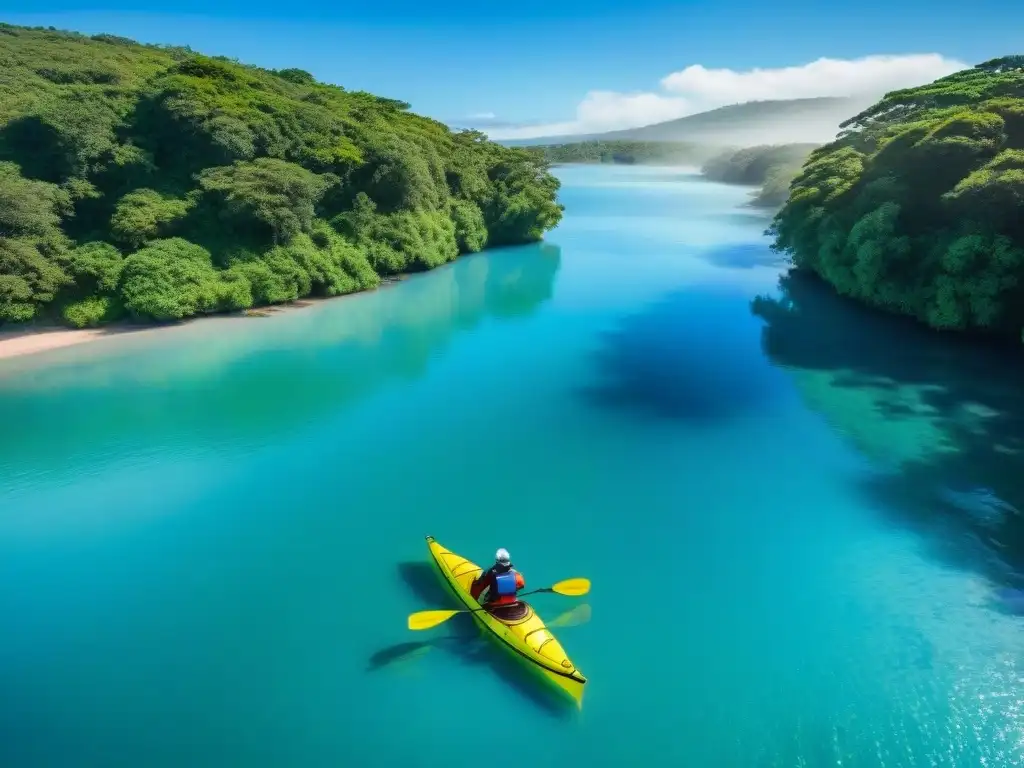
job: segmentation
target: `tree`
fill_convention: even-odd
[[[192,206],[192,201],[164,196],[154,190],[144,188],[135,190],[123,196],[116,205],[111,220],[110,229],[112,237],[120,243],[133,249],[168,232],[170,225],[184,217]]]
[[[273,158],[260,158],[253,161],[238,161],[231,166],[212,168],[203,172],[198,179],[203,191],[213,197],[225,216],[237,227],[260,226],[267,228],[274,242],[281,243],[311,229],[317,202],[330,185],[337,183],[337,178],[318,175],[297,165]]]
[[[875,307],[911,316],[937,329],[983,332],[1020,339],[1024,323],[1024,218],[1019,215],[1024,198],[1024,70],[1021,57],[1003,57],[951,75],[924,86],[891,92],[876,104],[844,123],[844,133],[834,142],[813,152],[792,184],[790,196],[773,221],[774,248],[790,255],[795,268],[816,274],[841,292]]]
[[[127,258],[123,267],[121,292],[125,308],[135,316],[161,321],[178,320],[193,315],[215,311],[218,303],[218,276],[212,265],[210,254],[203,248],[180,238],[155,241]]]

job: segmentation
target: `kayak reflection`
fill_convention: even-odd
[[[582,604],[564,612],[553,620],[547,623],[548,628],[565,628],[576,627],[588,623],[592,616],[592,610],[590,604]]]

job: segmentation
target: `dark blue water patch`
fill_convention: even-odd
[[[781,267],[785,262],[785,256],[772,252],[765,242],[754,242],[752,243],[739,243],[708,250],[700,253],[700,258],[709,263],[719,267],[730,269],[752,269],[758,267]]]
[[[1011,587],[1000,587],[993,590],[989,597],[989,608],[1006,615],[1019,616],[1024,616],[1024,589]]]
[[[720,420],[763,407],[778,392],[778,383],[764,363],[757,344],[757,333],[746,311],[747,297],[726,290],[705,288],[679,291],[668,296],[638,314],[627,317],[616,328],[605,333],[594,355],[597,382],[580,390],[581,396],[594,406],[662,419],[701,422]]]
[[[922,534],[925,553],[937,562],[965,571],[981,574],[997,584],[1018,584],[1024,586],[1024,577],[1019,570],[1019,554],[1014,546],[1002,542],[1015,542],[1017,520],[1005,517],[998,521],[994,517],[979,525],[976,510],[966,510],[962,504],[954,503],[948,496],[947,476],[953,461],[910,461],[892,471],[868,475],[860,480],[855,490],[863,495],[874,509],[882,510],[887,519]],[[998,509],[993,508],[992,515],[998,514]]]
[[[794,273],[782,277],[778,297],[758,297],[751,310],[765,321],[761,342],[770,361],[789,370],[830,371],[835,403],[819,397],[817,408],[842,410],[843,389],[888,390],[894,397],[874,399],[878,430],[895,421],[927,420],[931,432],[941,435],[942,445],[924,445],[925,450],[864,480],[861,490],[896,520],[928,534],[930,553],[946,564],[981,573],[1002,584],[1024,586],[1024,464],[1024,362],[1018,348],[938,334],[919,325],[873,311],[835,294],[830,288],[812,277]],[[898,396],[903,388],[913,388],[914,409]],[[860,425],[868,433],[873,424]]]

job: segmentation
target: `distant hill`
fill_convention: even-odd
[[[875,102],[874,98],[823,97],[803,99],[758,101],[727,106],[670,121],[637,128],[595,134],[542,137],[523,140],[511,140],[499,142],[511,146],[551,145],[590,141],[610,141],[683,142],[729,146],[745,146],[801,142],[824,143],[834,139],[841,122],[852,117]]]

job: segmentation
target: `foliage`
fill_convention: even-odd
[[[989,61],[921,87],[895,91],[844,123],[839,139],[814,151],[792,184],[789,198],[772,223],[775,249],[789,254],[795,267],[819,275],[842,293],[879,308],[913,317],[935,328],[1020,337],[1024,325],[1024,218],[1020,214],[1024,190],[1024,58],[1008,57]]]
[[[1,162],[0,167],[0,236],[42,238],[58,235],[62,214],[69,214],[70,199],[66,192],[55,185],[46,182],[26,179],[21,174],[18,166],[10,162]]]
[[[751,204],[760,207],[777,207],[782,205],[787,198],[790,184],[800,171],[802,165],[809,155],[818,146],[813,144],[785,144],[781,145],[764,145],[723,152],[709,159],[702,168],[702,173],[711,180],[723,183],[757,185],[761,188],[751,199]]]
[[[0,323],[50,316],[80,327],[109,321],[124,312],[136,318],[167,320],[315,295],[335,295],[374,287],[383,274],[433,267],[482,248],[538,240],[561,219],[558,184],[542,154],[496,145],[477,132],[454,133],[442,124],[410,113],[405,103],[320,83],[302,69],[265,70],[179,48],[139,45],[125,38],[0,25]]]
[[[451,216],[455,229],[455,235],[458,248],[461,253],[479,252],[485,246],[487,238],[487,230],[482,211],[477,205],[469,201],[460,199],[452,199],[451,204]]]
[[[198,175],[198,182],[204,193],[216,200],[212,204],[221,211],[221,216],[234,224],[235,229],[256,225],[265,231],[264,235],[276,243],[286,243],[301,233],[308,233],[311,229],[317,203],[328,188],[339,180],[331,174],[318,175],[298,165],[274,158],[259,158],[251,161],[236,160],[232,165],[206,169]]]
[[[72,250],[68,255],[66,261],[66,269],[70,275],[76,288],[89,294],[100,293],[112,294],[117,290],[125,258],[118,249],[108,243],[100,242],[88,242]]]
[[[110,223],[110,233],[112,238],[129,248],[136,248],[166,232],[171,224],[185,216],[191,206],[189,201],[163,196],[154,190],[142,188],[128,193],[121,198],[116,205]]]
[[[154,242],[125,259],[121,279],[121,293],[126,309],[133,315],[161,320],[179,320],[185,317],[217,310],[221,294],[218,274],[213,267],[209,253],[201,247],[181,238],[173,238]]]
[[[287,243],[275,247],[260,257],[241,257],[224,274],[226,278],[247,283],[252,297],[245,306],[292,301],[305,295],[334,296],[372,288],[379,284],[380,279],[362,250],[336,233],[323,222],[318,222],[312,235],[300,234]]]
[[[705,145],[689,143],[664,141],[600,140],[590,140],[581,142],[530,147],[530,151],[539,152],[551,163],[655,164],[676,165],[698,165],[712,155],[715,150]]]
[[[107,295],[91,296],[65,304],[62,311],[63,318],[68,324],[78,328],[97,326],[120,317],[120,308],[115,298]]]

